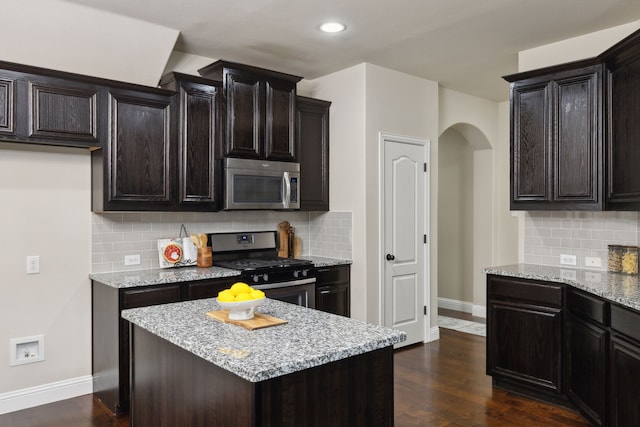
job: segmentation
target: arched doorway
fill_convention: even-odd
[[[481,269],[491,264],[492,259],[493,199],[493,177],[492,148],[486,136],[475,126],[461,123],[450,127],[441,134],[438,143],[438,251],[438,307],[471,313],[475,316],[485,317],[486,303],[484,276]]]

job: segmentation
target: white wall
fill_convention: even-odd
[[[630,23],[610,28],[596,32],[568,39],[518,52],[518,67],[519,71],[526,71],[597,56],[605,51],[624,38],[640,28],[640,21],[636,21]]]
[[[91,296],[88,275],[91,265],[91,198],[90,154],[85,150],[0,143],[0,231],[5,243],[0,250],[3,272],[0,290],[0,412],[25,404],[21,391],[29,390],[28,396],[39,395],[45,401],[91,391]],[[3,22],[0,26],[0,39],[5,41],[0,48],[0,60],[25,64],[152,86],[156,86],[178,36],[179,31],[56,0],[6,0],[2,2]],[[45,336],[45,362],[9,367],[9,339],[40,334]],[[40,255],[41,274],[27,276],[25,272],[26,255]],[[44,403],[30,398],[30,404]]]
[[[379,202],[378,195],[379,131],[429,139],[434,142],[437,138],[437,83],[414,77],[370,64],[361,64],[309,82],[305,87],[305,94],[318,98],[332,101],[330,120],[330,184],[331,210],[349,210],[353,213],[352,317],[376,323],[380,322],[379,291],[380,287],[379,270]],[[432,246],[437,244],[432,236]],[[434,272],[431,279],[435,286]],[[435,290],[431,302],[435,301]]]
[[[459,301],[471,303],[473,299],[473,247],[472,243],[474,210],[473,195],[473,176],[474,172],[473,149],[465,138],[454,128],[450,128],[439,137],[439,161],[438,222],[438,296],[439,300]]]
[[[352,298],[351,314],[353,318],[364,320],[369,315],[365,301],[369,280],[366,274],[366,239],[365,234],[366,218],[364,206],[365,200],[365,160],[364,156],[365,138],[365,65],[361,64],[309,82],[306,95],[331,101],[330,118],[330,190],[330,210],[335,211],[351,211],[353,224],[352,239],[353,264],[351,268]]]
[[[0,28],[0,39],[4,41],[0,50],[0,60],[25,64],[151,86],[156,86],[179,34],[179,31],[134,19],[57,0],[2,0],[3,19]]]
[[[2,203],[0,230],[3,240],[0,250],[3,277],[0,283],[0,374],[0,394],[23,388],[91,375],[91,315],[89,270],[90,266],[90,155],[87,150],[30,146],[16,144],[0,143],[0,199]],[[45,361],[9,367],[9,339],[41,334],[45,336]],[[41,274],[25,274],[27,255],[40,255]]]
[[[499,103],[446,89],[440,88],[440,98],[439,135],[455,130],[468,143],[473,152],[473,175],[468,184],[473,186],[472,202],[473,210],[473,225],[468,235],[463,240],[473,245],[473,254],[471,268],[473,299],[462,302],[472,304],[472,312],[483,316],[486,303],[486,281],[482,268],[492,265],[517,262],[517,253],[512,248],[517,244],[518,228],[518,221],[509,214],[509,118],[508,103]],[[439,266],[450,270],[458,268],[455,259],[439,260]],[[439,191],[447,191],[447,183],[440,180]],[[446,141],[439,141],[440,149]]]

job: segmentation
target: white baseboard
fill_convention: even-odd
[[[440,336],[439,331],[439,327],[437,326],[435,326],[430,328],[428,340],[428,341],[425,342],[430,342],[434,341],[439,340]]]
[[[93,383],[91,374],[83,377],[78,377],[56,382],[22,389],[6,393],[0,394],[0,414],[3,414],[37,406],[83,395],[93,393]]]
[[[440,308],[458,311],[466,313],[470,313],[474,316],[479,317],[486,318],[486,306],[475,305],[471,303],[457,300],[439,297],[438,300],[438,307]]]
[[[463,312],[468,313],[472,313],[472,307],[473,307],[472,303],[456,300],[446,298],[438,297],[438,307],[441,308]]]
[[[479,317],[484,318],[486,319],[487,315],[486,314],[486,306],[473,305],[472,311],[472,315],[475,317]]]

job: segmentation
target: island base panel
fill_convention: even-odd
[[[192,426],[230,425],[237,426],[309,426],[393,426],[393,350],[392,346],[256,383],[249,382],[185,350],[134,325],[132,329],[131,423],[132,427],[185,425]]]

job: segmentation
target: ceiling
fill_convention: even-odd
[[[363,62],[367,62],[438,82],[443,86],[465,93],[499,101],[508,99],[508,85],[500,77],[517,71],[517,52],[630,22],[640,20],[640,0],[286,0],[239,0],[235,1],[197,0],[65,0],[71,2],[154,23],[181,31],[175,50],[207,57],[244,63],[313,79]],[[324,34],[317,30],[318,25],[327,20],[338,20],[347,25],[347,31],[336,34]]]

